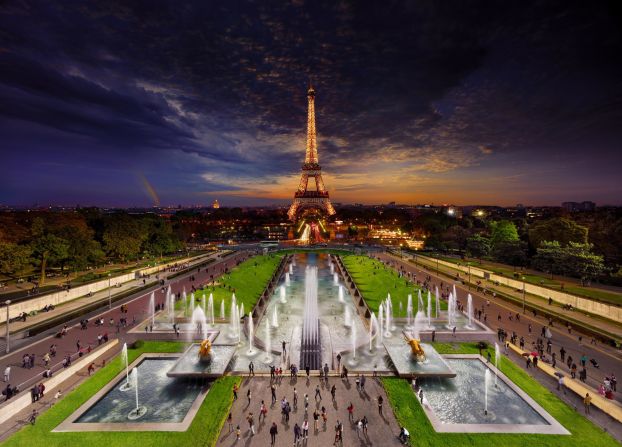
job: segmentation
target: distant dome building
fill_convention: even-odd
[[[212,207],[215,209],[219,209],[220,207],[220,205],[217,199],[213,201]]]

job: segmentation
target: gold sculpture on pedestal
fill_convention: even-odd
[[[420,342],[421,341],[416,339],[408,337],[409,336],[404,335],[404,338],[407,342],[411,349],[411,351],[412,355],[418,359],[425,360],[426,357],[425,352],[421,346]]]
[[[211,352],[211,341],[208,339],[206,339],[201,342],[199,350],[199,357],[203,360],[208,360],[210,356]]]

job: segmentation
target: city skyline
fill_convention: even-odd
[[[122,3],[57,4],[7,3],[0,7],[0,98],[5,106],[0,112],[4,174],[0,180],[0,203],[7,205],[139,206],[210,203],[217,198],[223,206],[287,204],[298,183],[305,152],[306,90],[310,78],[316,90],[318,148],[326,187],[335,203],[425,203],[465,205],[559,205],[563,202],[592,200],[601,205],[621,205],[622,185],[619,178],[622,107],[621,33],[617,27],[620,11],[614,3],[591,5],[539,4],[477,8],[463,5],[393,3],[386,5],[294,2],[287,3],[219,5],[189,4],[155,10]]]

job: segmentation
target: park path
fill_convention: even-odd
[[[107,333],[110,339],[119,338],[120,343],[115,355],[125,341],[130,342],[137,338],[154,338],[143,334],[128,334],[128,332],[147,318],[148,313],[149,297],[152,291],[150,290],[117,302],[110,311],[106,308],[89,317],[89,322],[85,330],[80,329],[79,323],[70,326],[67,335],[61,338],[50,336],[36,341],[0,358],[0,372],[4,372],[6,366],[11,366],[11,374],[8,382],[13,386],[24,384],[20,388],[21,392],[28,392],[35,382],[42,381],[42,374],[45,369],[43,359],[43,355],[48,352],[52,344],[57,344],[57,356],[50,361],[53,371],[58,370],[63,359],[66,355],[71,355],[74,361],[77,357],[77,341],[84,348],[90,346],[94,348],[98,345],[97,336],[101,334]],[[222,274],[226,269],[230,269],[249,256],[246,252],[240,252],[232,255],[220,261],[203,268],[199,272],[195,269],[169,282],[166,286],[170,285],[174,293],[191,290],[192,285],[198,287],[210,280],[210,275],[216,277]],[[22,357],[26,354],[35,354],[35,365],[31,368],[22,368]],[[159,288],[155,290],[156,303],[164,304],[164,294]],[[122,315],[128,319],[128,326],[117,328],[116,324]],[[101,316],[104,320],[104,325],[98,327],[93,322]],[[124,316],[120,310],[122,303],[128,307],[128,312]],[[109,320],[114,318],[114,325],[110,327]],[[53,332],[58,332],[62,326],[58,326]],[[195,280],[191,281],[193,275]]]
[[[495,330],[502,328],[510,334],[514,331],[525,339],[525,349],[529,349],[540,335],[542,327],[548,324],[547,320],[539,315],[535,317],[529,312],[523,315],[520,307],[498,298],[494,299],[489,295],[484,295],[459,283],[455,283],[459,298],[466,305],[466,297],[469,292],[473,297],[474,309],[484,309],[487,316],[486,325]],[[593,368],[588,361],[587,368],[588,374],[587,385],[593,388],[594,394],[606,375],[614,373],[619,381],[622,375],[620,358],[618,353],[614,353],[604,347],[591,345],[589,337],[579,333],[574,329],[570,335],[566,328],[554,326],[550,329],[553,333],[552,342],[552,350],[557,353],[557,367],[570,377],[570,371],[566,364],[560,361],[559,351],[563,346],[568,355],[572,356],[580,369],[579,359],[584,354],[597,360],[600,368]],[[432,287],[453,285],[455,282],[439,276],[432,270],[424,270],[420,267],[393,255],[387,254],[381,254],[377,256],[381,261],[388,262],[393,268],[397,267],[416,275],[416,279],[423,282],[426,276],[432,276]],[[510,312],[514,315],[521,313],[520,322],[515,317],[509,320]],[[621,393],[614,393],[615,400],[622,402]],[[583,342],[579,343],[578,335],[583,335]],[[532,324],[532,333],[528,329],[528,324]],[[490,306],[486,305],[489,300]]]
[[[327,382],[322,380],[316,375],[308,379],[303,375],[293,380],[287,374],[281,378],[281,382],[274,381],[277,387],[276,396],[278,401],[272,406],[270,387],[272,383],[270,377],[259,377],[245,378],[238,393],[238,400],[234,401],[231,411],[234,431],[230,432],[229,425],[225,423],[219,437],[218,445],[229,447],[240,446],[270,446],[269,430],[274,421],[279,429],[276,439],[276,447],[292,446],[294,441],[294,424],[301,426],[306,417],[309,423],[309,438],[300,442],[300,446],[333,446],[336,420],[341,421],[344,427],[343,446],[401,446],[398,439],[399,427],[380,381],[371,377],[367,377],[364,391],[357,390],[354,378],[342,379],[337,376],[330,376]],[[353,422],[366,416],[369,422],[367,434],[358,432],[354,423],[349,420],[347,408],[351,402],[354,406]],[[325,427],[320,416],[318,430],[314,429],[313,413],[315,409],[321,410],[322,405],[327,409],[327,422]],[[289,422],[285,421],[280,408],[282,398],[286,398],[292,408]],[[256,435],[251,435],[247,418],[250,411],[254,416]],[[266,419],[259,422],[260,407],[262,399],[268,408]],[[377,397],[382,396],[384,401],[382,414],[378,412]],[[236,442],[235,428],[239,424],[241,431],[241,439]],[[293,406],[294,386],[297,390],[298,398],[297,408]],[[304,407],[304,394],[309,395],[309,405],[306,414]],[[332,401],[330,389],[334,384],[336,388],[336,399]],[[320,386],[321,400],[315,398],[316,386]],[[247,399],[247,392],[250,388],[252,396],[250,406]]]

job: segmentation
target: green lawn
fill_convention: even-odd
[[[381,262],[366,256],[349,254],[342,257],[343,262],[363,296],[371,311],[378,313],[379,304],[386,299],[388,293],[390,293],[396,317],[406,317],[407,294],[413,294],[413,305],[416,311],[418,296],[418,287],[404,277],[400,278],[395,270],[386,266]],[[447,303],[441,300],[441,309],[447,309]],[[432,307],[435,308],[435,297],[432,293]],[[423,295],[424,303],[427,307],[427,295]],[[401,315],[399,314],[400,302],[403,310]]]
[[[244,302],[244,308],[246,313],[252,309],[264,290],[282,259],[283,255],[279,254],[271,254],[252,257],[231,270],[229,274],[224,275],[218,279],[219,284],[213,287],[207,287],[194,293],[197,304],[201,302],[204,292],[207,300],[211,292],[213,294],[215,318],[219,318],[221,302],[223,299],[225,303],[225,313],[228,318],[231,304],[232,293],[235,293],[238,305]],[[183,300],[177,302],[176,307],[183,310]]]
[[[564,292],[609,303],[618,304],[622,304],[622,294],[609,291],[597,288],[585,287],[572,283],[564,282]],[[465,260],[449,257],[440,256],[439,259],[455,264],[466,265],[466,262],[470,262],[472,266],[479,267],[513,279],[515,270],[511,267],[474,259],[465,259]],[[531,272],[521,274],[521,280],[524,275],[526,283],[539,285],[560,291],[563,280],[551,279],[547,274],[536,274]],[[421,258],[425,258],[432,262],[436,258],[420,256]]]
[[[216,445],[221,428],[228,414],[232,401],[231,391],[233,384],[240,381],[239,377],[226,376],[215,381],[187,432],[92,432],[52,433],[51,431],[94,394],[118,374],[123,368],[119,356],[97,372],[83,384],[60,400],[54,407],[39,416],[34,426],[28,425],[4,442],[3,447],[39,446],[52,447],[82,446],[95,447],[120,447],[135,446],[146,447],[183,445],[212,446]],[[173,352],[182,351],[186,344],[173,342],[144,342],[140,348],[127,350],[130,363],[142,353]]]
[[[535,380],[530,377],[518,366],[503,355],[499,366],[504,374],[527,393],[567,429],[571,432],[571,436],[522,434],[478,434],[456,433],[436,433],[417,400],[410,385],[406,380],[397,378],[383,378],[383,383],[399,423],[407,427],[411,435],[411,445],[419,447],[429,446],[520,447],[527,446],[568,447],[575,446],[608,447],[620,446],[616,440],[560,400],[551,392]],[[475,343],[452,344],[444,343],[434,343],[439,353],[479,353]]]

